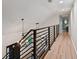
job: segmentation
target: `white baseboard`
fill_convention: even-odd
[[[77,55],[77,46],[76,48],[73,40],[72,38],[71,40],[76,53]]]

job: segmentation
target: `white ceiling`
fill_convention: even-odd
[[[2,7],[3,11],[2,9],[3,13],[2,12],[3,16],[3,29],[7,29],[6,28],[8,29],[17,25],[17,21],[19,24],[20,25],[21,25],[20,22],[21,22],[20,19],[23,18],[24,18],[26,23],[27,23],[27,25],[31,24],[33,22],[38,22],[36,21],[41,22],[46,20],[44,19],[46,19],[50,16],[52,15],[53,18],[53,15],[57,14],[61,14],[62,11],[63,13],[69,11],[71,8],[73,1],[74,0],[63,0],[63,4],[60,4],[59,1],[61,0],[52,0],[52,2],[48,2],[48,0],[2,0],[3,2],[2,1],[3,5],[2,4],[3,9]],[[61,10],[64,9],[64,11]]]

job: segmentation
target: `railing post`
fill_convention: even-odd
[[[56,39],[58,34],[58,28],[56,24]]]
[[[6,59],[7,59],[7,46],[6,48]]]
[[[53,27],[54,29],[54,42],[55,40],[55,26]]]
[[[38,59],[36,57],[36,30],[33,30],[33,39],[34,37],[33,45],[34,45],[33,49],[34,47],[33,51],[34,55],[33,53],[34,59]]]
[[[59,34],[59,26],[58,24],[56,30],[57,28],[57,38]]]
[[[8,48],[6,49],[9,49],[9,56],[6,58],[10,59],[20,59],[20,44],[19,43],[15,43],[6,47]],[[10,58],[8,58],[8,57],[9,57]]]
[[[48,48],[50,51],[50,27],[48,27]]]
[[[59,23],[58,25],[58,36],[59,34]]]
[[[57,38],[58,36],[58,24],[57,26]]]

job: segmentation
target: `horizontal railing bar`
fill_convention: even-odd
[[[26,41],[22,46],[21,44],[21,48],[25,46],[26,45]],[[32,41],[32,43],[33,43],[33,42]]]
[[[54,37],[53,33],[52,35],[51,33],[50,37]]]
[[[33,43],[30,44],[20,51],[21,52],[27,47]],[[32,47],[33,47],[33,46],[32,45]]]
[[[26,43],[22,44],[24,45],[21,45],[20,49],[26,45]]]
[[[53,32],[54,30],[55,29],[50,29],[50,32]]]
[[[54,33],[52,32],[50,32],[50,35],[54,35]]]
[[[44,36],[45,37],[42,37],[39,39],[35,41],[37,42],[46,37]]]
[[[33,32],[33,29],[32,29],[28,32],[27,33],[27,34],[23,37],[22,38],[19,42],[20,43],[32,30]]]
[[[41,31],[37,33],[35,34],[37,34],[47,31],[47,29],[42,31]]]
[[[26,43],[22,45],[20,49],[26,45]],[[28,47],[30,44],[27,45],[27,46]],[[32,41],[31,44],[33,43]]]
[[[21,44],[21,49],[24,45],[25,47],[25,44],[28,42],[25,41],[25,42]],[[32,38],[32,40],[33,40],[33,39]],[[32,43],[33,43],[33,42],[32,41]]]
[[[40,54],[41,59],[45,59],[44,58],[48,51],[48,49],[46,50],[45,51],[41,56]],[[42,57],[42,55],[43,55],[43,56]]]
[[[28,49],[19,56],[21,56],[26,52],[30,50],[31,49]],[[30,53],[29,51],[27,54]],[[30,48],[32,48],[31,46]],[[32,50],[33,52],[33,49]]]
[[[25,59],[27,59],[31,57],[32,57],[32,53],[31,56],[30,56]]]
[[[35,41],[37,42],[46,37],[47,36],[48,38],[48,34],[42,37]]]
[[[44,40],[40,42],[35,46],[40,46],[38,48],[42,46],[45,42],[45,40]],[[43,43],[43,44],[42,45],[42,43]]]
[[[44,46],[40,46],[42,47],[38,49],[37,52],[38,54],[43,48],[44,50],[45,45],[42,45]]]
[[[44,33],[36,37],[37,38],[41,37],[43,35],[47,34],[49,32],[45,32],[47,33]]]
[[[50,34],[50,38],[55,36],[53,35],[53,33],[51,36]]]
[[[33,50],[31,51],[21,58],[22,59],[25,57],[29,54],[33,52]]]
[[[37,50],[46,43],[44,41],[37,49]]]
[[[36,45],[36,46],[40,45],[44,40],[45,42],[44,38],[43,40]]]
[[[54,35],[50,35],[50,39],[52,36],[54,39]]]
[[[37,56],[41,57],[45,52],[45,49],[42,49],[42,53],[41,53]]]
[[[25,42],[29,37],[33,35],[33,33],[31,34],[26,38],[23,40],[21,44]],[[33,38],[32,37],[32,39],[33,39]]]
[[[22,44],[20,49],[26,45],[26,41],[23,45]],[[30,44],[27,45],[27,46],[28,47]],[[31,44],[33,43],[32,41]]]
[[[37,52],[38,53],[44,49],[45,49],[44,45],[45,46],[44,44]]]

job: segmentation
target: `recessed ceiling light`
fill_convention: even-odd
[[[61,4],[65,1],[60,0],[62,1],[59,1],[60,5]]]

